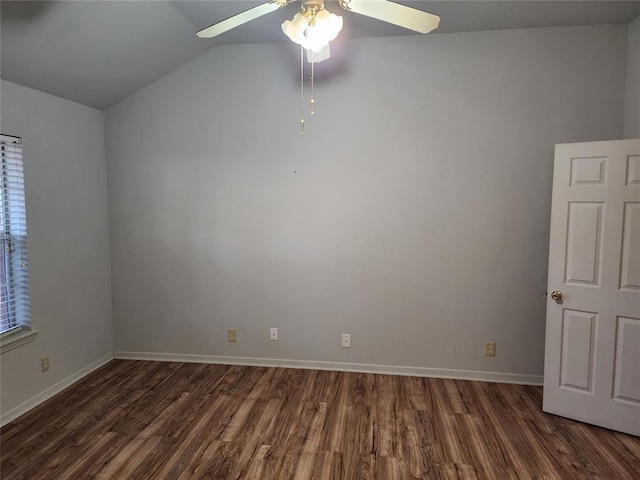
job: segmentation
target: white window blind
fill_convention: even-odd
[[[27,244],[26,214],[22,152],[22,142],[20,138],[0,134],[0,222],[2,230],[0,236],[0,335],[4,336],[17,331],[30,328],[30,313]]]

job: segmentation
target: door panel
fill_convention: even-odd
[[[571,179],[570,186],[591,185],[603,185],[605,181],[606,165],[607,157],[589,157],[585,158],[571,158]]]
[[[603,203],[569,202],[569,217],[568,236],[566,256],[566,270],[565,283],[571,283],[597,285],[599,281],[600,251],[602,232],[602,220],[604,207]]]
[[[629,401],[633,403],[640,404],[640,382],[637,374],[640,369],[640,319],[624,317],[618,317],[618,333],[616,341],[616,373],[614,387],[614,398],[620,400]]]
[[[640,155],[629,155],[627,159],[627,180],[626,185],[640,185]]]
[[[543,409],[548,412],[640,436],[640,140],[619,141],[556,145],[550,236],[548,291],[560,290],[563,296],[556,301],[549,297],[547,307],[544,394]]]
[[[640,202],[627,202],[624,206],[624,215],[623,240],[622,254],[620,288],[623,289],[640,290]]]
[[[578,389],[587,392],[591,392],[594,360],[594,340],[597,315],[593,313],[570,310],[563,310],[563,320],[561,366],[561,378],[560,383],[561,387]]]

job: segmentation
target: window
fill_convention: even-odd
[[[26,215],[22,153],[22,142],[20,138],[0,134],[0,226],[1,230],[0,235],[0,337],[4,338],[9,335],[30,329],[30,313],[27,244]]]

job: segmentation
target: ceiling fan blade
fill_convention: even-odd
[[[197,32],[197,36],[200,38],[212,38],[234,28],[280,8],[281,3],[274,1],[270,1],[270,2],[262,4],[240,13],[222,21],[212,25]]]
[[[436,15],[403,5],[386,0],[343,0],[339,3],[348,10],[357,13],[390,23],[421,33],[427,33],[437,28],[440,21],[440,17]]]

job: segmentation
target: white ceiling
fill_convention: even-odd
[[[213,1],[201,0],[146,0],[22,1],[0,0],[0,42],[1,78],[99,109],[104,109],[214,46],[233,43],[282,42],[286,40],[280,29],[282,21],[293,16],[299,7],[297,2],[213,39],[197,39],[195,31],[261,3],[254,0]],[[448,1],[399,1],[404,4],[440,15],[442,19],[437,33],[556,26],[606,24],[626,24],[640,16],[640,1],[564,1],[524,0],[516,1]],[[343,37],[353,37],[401,35],[412,33],[401,28],[345,11]],[[327,0],[325,7],[337,13],[341,10],[337,3]]]

